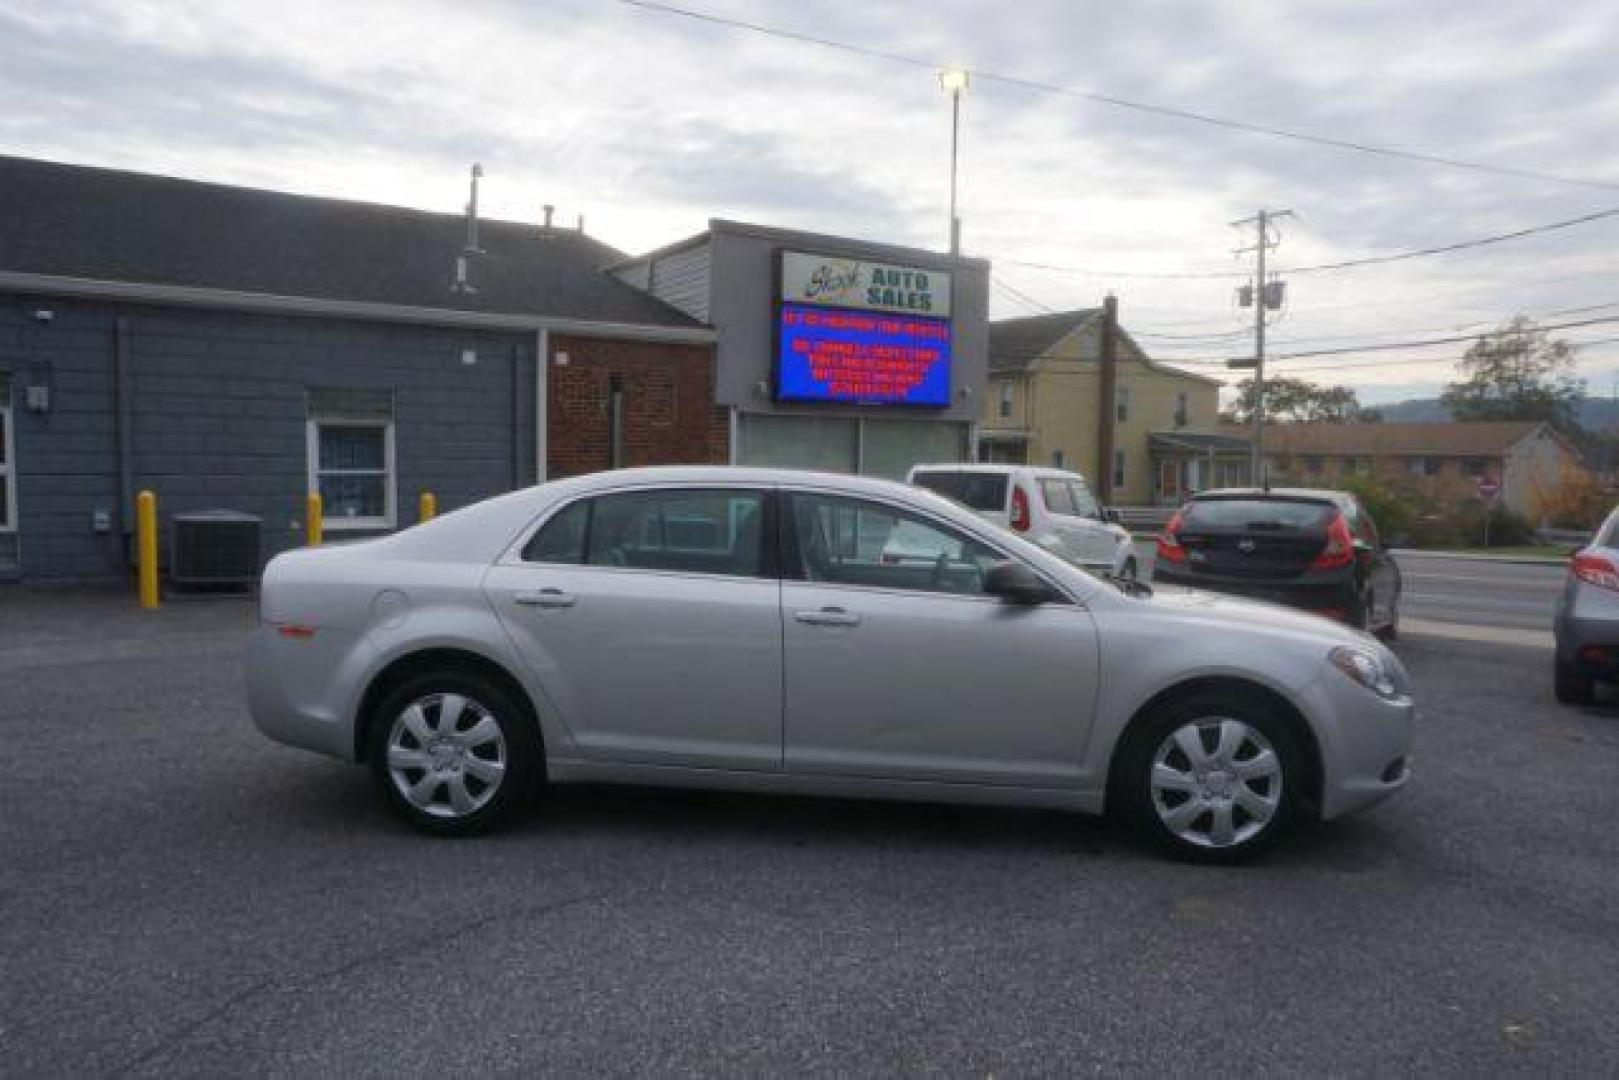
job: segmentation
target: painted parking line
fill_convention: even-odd
[[[1445,638],[1483,643],[1512,645],[1550,650],[1554,648],[1554,638],[1550,631],[1465,624],[1405,617],[1400,620],[1400,631],[1402,635]]]

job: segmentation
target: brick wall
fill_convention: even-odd
[[[607,469],[611,464],[611,387],[616,377],[623,389],[623,466],[727,462],[729,434],[727,412],[714,404],[714,355],[711,347],[616,341],[554,336],[548,384],[548,475],[554,479]]]

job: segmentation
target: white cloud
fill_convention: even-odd
[[[945,243],[949,108],[930,72],[591,0],[454,4],[444,0],[280,0],[273,19],[251,2],[52,0],[0,11],[0,151],[456,211],[471,160],[486,164],[485,206],[495,215],[534,219],[547,201],[627,250],[651,248],[726,216],[938,247]],[[1619,154],[1609,138],[1619,107],[1607,49],[1619,30],[1619,10],[1599,0],[1536,8],[1504,0],[1264,4],[1160,0],[1111,7],[1044,0],[992,6],[961,0],[919,6],[831,0],[815,7],[739,0],[689,0],[703,10],[862,43],[876,48],[1337,137],[1619,181]],[[1350,154],[978,81],[967,94],[963,138],[965,239],[971,253],[1122,271],[1232,268],[1233,221],[1264,203],[1296,210],[1276,259],[1284,267],[1453,241],[1619,205],[1618,194]],[[1291,280],[1291,306],[1274,339],[1385,340],[1400,329],[1466,324],[1619,299],[1619,224],[1608,223],[1478,252]],[[1228,281],[1159,281],[1068,275],[1002,265],[1006,282],[1053,305],[1090,305],[1112,287],[1128,321],[1165,358],[1211,360],[1245,350],[1242,337],[1196,341],[1144,336],[1241,327]],[[1373,397],[1442,381],[1443,361],[1318,372],[1360,385]],[[1602,381],[1619,363],[1619,347],[1597,346],[1584,363]],[[998,296],[997,315],[1023,310]]]

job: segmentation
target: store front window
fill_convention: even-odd
[[[811,469],[862,474],[903,480],[912,466],[920,463],[965,461],[968,425],[924,420],[745,414],[741,415],[737,463],[747,465]]]

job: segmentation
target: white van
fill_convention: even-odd
[[[1096,499],[1082,475],[1064,470],[1016,465],[949,463],[915,465],[908,474],[908,483],[929,489],[962,504],[981,516],[1032,541],[1091,572],[1106,576],[1136,579],[1140,568],[1129,533]],[[903,559],[904,537],[895,534],[884,554]]]

